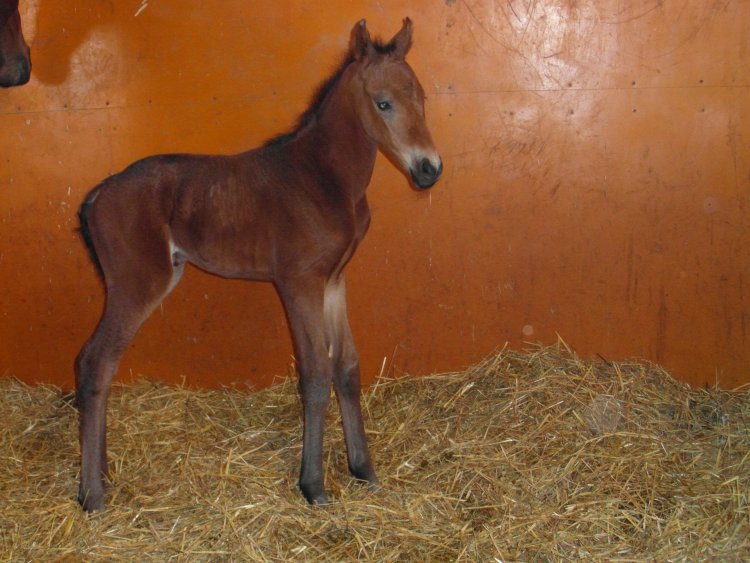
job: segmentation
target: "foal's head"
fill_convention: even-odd
[[[7,87],[25,84],[29,79],[31,66],[28,47],[25,42],[22,32],[20,17],[18,10],[18,0],[0,0],[0,87]]]
[[[420,189],[429,188],[437,181],[442,171],[442,163],[425,122],[424,102],[425,93],[412,69],[404,60],[411,45],[412,28],[410,19],[406,18],[400,31],[386,45],[371,42],[364,19],[354,26],[351,37],[351,54],[357,66],[352,82],[358,111],[366,132],[393,161],[409,172],[414,183]]]

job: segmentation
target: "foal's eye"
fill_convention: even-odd
[[[376,104],[379,110],[384,111],[390,110],[392,107],[389,101],[382,101],[380,102],[376,102]]]

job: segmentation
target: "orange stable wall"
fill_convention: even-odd
[[[382,372],[420,374],[462,368],[501,347],[562,339],[583,356],[613,359],[640,357],[659,362],[684,381],[731,387],[750,381],[750,2],[674,0],[450,0],[382,1],[360,0],[249,2],[245,0],[21,0],[22,17],[34,59],[31,83],[0,94],[0,373],[32,382],[45,381],[71,387],[73,358],[99,318],[103,290],[76,234],[78,205],[90,187],[138,158],[160,152],[237,153],[291,127],[318,83],[332,71],[346,47],[351,26],[364,16],[372,32],[390,38],[407,14],[414,20],[414,46],[409,59],[427,91],[427,119],[444,161],[444,177],[429,194],[418,194],[386,159],[379,158],[369,193],[374,223],[348,270],[351,320],[367,382]],[[291,347],[283,313],[270,285],[218,279],[193,268],[140,332],[123,360],[120,380],[141,375],[205,386],[234,383],[258,386],[289,370]]]

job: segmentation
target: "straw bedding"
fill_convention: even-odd
[[[109,401],[111,475],[106,512],[85,516],[74,501],[78,463],[76,412],[55,387],[29,387],[9,378],[0,381],[2,423],[0,447],[0,560],[158,560],[197,561],[236,560],[519,561],[568,559],[631,560],[750,560],[750,390],[692,390],[652,364],[583,361],[560,345],[521,352],[501,351],[463,372],[380,381],[363,396],[370,442],[383,489],[373,493],[349,478],[336,409],[331,408],[326,441],[327,484],[334,502],[328,507],[308,507],[296,489],[301,437],[300,409],[293,377],[256,394],[237,390],[201,391],[146,382],[117,387]]]

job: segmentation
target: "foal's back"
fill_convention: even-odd
[[[139,241],[138,248],[147,254],[168,256],[174,267],[186,261],[220,276],[267,280],[281,269],[287,270],[292,264],[302,270],[309,269],[316,262],[331,260],[346,247],[346,233],[352,230],[347,213],[339,211],[330,199],[316,195],[315,182],[303,167],[295,167],[286,145],[272,145],[236,155],[197,155],[185,154],[161,155],[145,158],[106,180],[92,192],[84,205],[87,224],[99,259],[106,273],[108,266],[107,250],[119,240],[125,243],[112,261],[122,264],[123,259],[132,254],[132,241]],[[326,199],[324,213],[321,208],[321,199]]]

